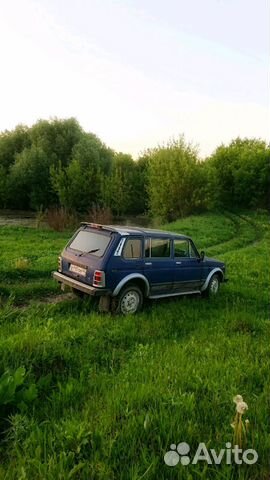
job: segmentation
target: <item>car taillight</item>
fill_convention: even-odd
[[[61,272],[62,270],[62,258],[60,255],[58,258],[58,271]]]
[[[105,272],[103,271],[95,270],[93,280],[93,286],[98,287],[105,287]]]

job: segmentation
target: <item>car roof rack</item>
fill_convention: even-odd
[[[80,222],[80,225],[85,226],[83,225],[88,226],[90,226],[94,228],[98,228],[102,229],[103,227],[103,225],[101,224],[90,222]]]
[[[104,225],[96,223],[90,222],[81,222],[80,225],[82,226],[94,228],[98,230],[103,230],[107,231],[120,233],[121,235],[140,234],[152,234],[164,236],[167,235],[171,237],[176,237],[175,236],[187,239],[190,239],[190,237],[184,234],[177,232],[171,232],[164,230],[160,230],[140,227],[132,226],[110,225]]]
[[[99,230],[113,231],[117,231],[117,229],[112,226],[109,226],[96,223],[90,222],[80,222],[80,223],[81,226],[85,226],[98,229]]]

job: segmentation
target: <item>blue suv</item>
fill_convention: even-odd
[[[154,299],[179,295],[196,294],[216,295],[222,282],[226,281],[225,276],[225,266],[223,262],[205,257],[203,252],[199,253],[190,237],[180,234],[160,230],[146,229],[137,227],[109,226],[90,223],[83,223],[65,247],[59,259],[59,267],[57,272],[53,272],[53,276],[61,285],[64,290],[65,285],[72,288],[74,292],[79,295],[87,294],[100,297],[99,305],[101,311],[115,311],[124,314],[134,314],[140,310],[145,298]]]

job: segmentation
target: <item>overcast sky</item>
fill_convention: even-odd
[[[189,141],[199,144],[201,155],[207,155],[221,142],[226,143],[237,136],[260,137],[269,140],[270,121],[269,108],[270,0],[70,0],[0,0],[0,130],[12,129],[19,123],[30,125],[40,118],[75,116],[85,130],[96,133],[106,144],[119,151],[129,152],[136,156],[141,151],[183,133]]]

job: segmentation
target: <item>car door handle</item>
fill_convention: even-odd
[[[177,266],[178,265],[182,264],[182,262],[180,261],[176,261]]]
[[[145,265],[151,266],[152,264],[152,262],[145,262]]]

